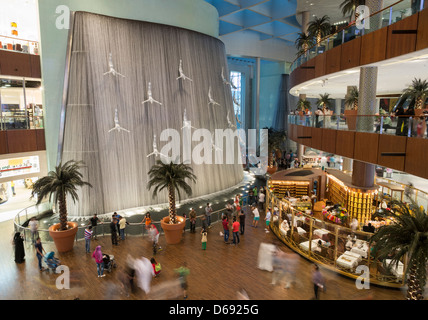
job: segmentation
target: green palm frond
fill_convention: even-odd
[[[310,101],[309,101],[305,99],[299,99],[297,103],[296,107],[298,111],[305,111],[307,109],[311,109],[311,105]]]
[[[352,87],[349,92],[345,97],[345,105],[346,107],[351,109],[356,110],[358,109],[359,93],[359,91],[357,87]]]
[[[349,15],[351,20],[352,20],[352,16],[353,16],[355,12],[357,7],[365,4],[365,1],[363,0],[344,0],[340,5],[339,7],[342,11],[342,13],[344,17]]]
[[[416,105],[416,109],[420,109],[423,107],[423,103],[428,95],[428,82],[425,80],[423,80],[415,78],[412,82],[412,83],[409,87],[405,89],[403,93],[412,98],[415,99]]]
[[[320,94],[320,98],[317,101],[317,106],[324,107],[331,109],[333,103],[333,99],[331,99],[329,94],[325,93],[326,94]]]
[[[330,18],[326,15],[324,15],[324,16],[320,18],[316,18],[308,24],[308,35],[316,39],[316,44],[319,45],[321,41],[321,39],[329,34],[331,29]]]

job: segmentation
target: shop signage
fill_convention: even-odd
[[[39,156],[30,156],[28,157],[17,158],[11,159],[0,159],[0,178],[12,177],[34,173],[40,172]]]

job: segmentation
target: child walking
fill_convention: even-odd
[[[205,228],[204,227],[201,231],[202,239],[201,238],[202,245],[202,249],[205,250],[206,250],[207,238],[207,232]]]

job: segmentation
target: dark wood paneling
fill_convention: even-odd
[[[424,49],[428,47],[428,9],[425,9],[419,13],[418,25],[418,29],[416,46],[416,50],[420,50]]]
[[[306,146],[311,147],[312,143],[312,132],[311,127],[307,127],[305,126],[300,128],[302,128],[302,130],[298,131],[299,143],[300,143]]]
[[[356,67],[360,65],[361,40],[361,37],[354,39],[343,44],[342,47],[341,56],[340,69],[343,70]]]
[[[290,140],[295,141],[296,141],[297,131],[297,126],[293,124],[290,124],[289,127],[288,132],[288,136]]]
[[[43,129],[36,129],[35,132],[36,132],[36,136],[37,150],[42,151],[42,150],[46,150],[45,135],[45,130]]]
[[[379,134],[373,133],[359,132],[355,132],[354,158],[355,159],[374,164],[376,165],[378,152]]]
[[[331,49],[326,52],[326,61],[325,74],[328,74],[340,71],[341,55],[342,45]]]
[[[416,32],[414,33],[408,33],[413,31],[417,31],[418,25],[418,14],[415,14],[393,24],[388,27],[387,52],[386,57],[387,59],[405,54],[416,51],[416,42],[417,36]]]
[[[326,57],[327,53],[326,52],[316,56],[313,60],[314,60],[315,72],[314,76],[315,78],[320,77],[326,74],[326,69],[325,71],[326,63]]]
[[[407,137],[382,134],[383,135],[379,135],[379,140],[378,153],[377,164],[383,166],[401,171],[404,171],[405,160],[405,156],[391,156],[393,155],[386,156],[382,156],[382,153],[406,153],[406,147]]]
[[[41,67],[40,56],[38,55],[30,55],[31,71],[31,76],[34,78],[41,78]]]
[[[378,30],[371,32],[363,36],[361,42],[361,50],[360,65],[364,65],[380,61],[385,60],[386,56],[386,49],[388,34],[388,28],[383,28]]]
[[[0,154],[5,154],[9,153],[8,150],[7,138],[7,134],[6,131],[0,131]]]
[[[312,138],[311,140],[312,148],[319,150],[322,150],[323,133],[323,129],[319,128],[312,127],[311,130],[311,134]]]
[[[0,74],[4,75],[17,76],[30,77],[32,76],[31,69],[30,56],[32,55],[12,51],[0,50]]]
[[[322,129],[322,146],[321,150],[332,153],[336,153],[336,138],[337,130],[329,129]]]
[[[23,152],[38,151],[37,145],[36,130],[7,130],[7,135],[8,153],[18,153]]]
[[[428,165],[427,167],[428,159],[428,140],[420,138],[407,138],[406,149],[405,168],[405,172],[424,178],[428,178]]]
[[[355,132],[353,131],[347,131],[339,130],[338,132],[337,130],[336,141],[336,154],[352,159],[354,155],[354,146]]]

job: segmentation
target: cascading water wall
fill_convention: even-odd
[[[180,156],[183,161],[183,140],[190,141],[183,133],[183,120],[184,112],[192,128],[185,132],[192,134],[198,129],[205,129],[214,136],[215,129],[232,129],[236,126],[230,85],[222,80],[222,70],[228,79],[228,70],[224,45],[220,40],[197,32],[170,26],[140,21],[122,19],[84,12],[74,12],[71,33],[69,80],[64,114],[62,150],[61,161],[81,160],[86,164],[82,171],[85,180],[92,184],[92,188],[86,187],[79,189],[79,201],[75,203],[68,198],[69,215],[73,217],[83,217],[126,209],[158,204],[167,202],[167,192],[160,192],[155,198],[147,188],[149,170],[161,156],[153,154],[154,140],[159,151],[169,142],[159,140],[165,130],[172,129],[180,134]],[[229,188],[241,182],[243,175],[238,139],[233,139],[234,163],[227,164],[216,163],[216,147],[204,148],[201,155],[198,148],[203,140],[193,135],[194,140],[186,148],[192,152],[191,165],[198,179],[196,183],[190,183],[193,190],[192,198],[202,196]],[[195,156],[210,156],[213,162],[199,164]],[[224,146],[223,162],[226,163],[227,150]],[[180,78],[180,70],[190,79]],[[210,103],[209,94],[218,104]],[[182,192],[182,201],[186,199]]]

